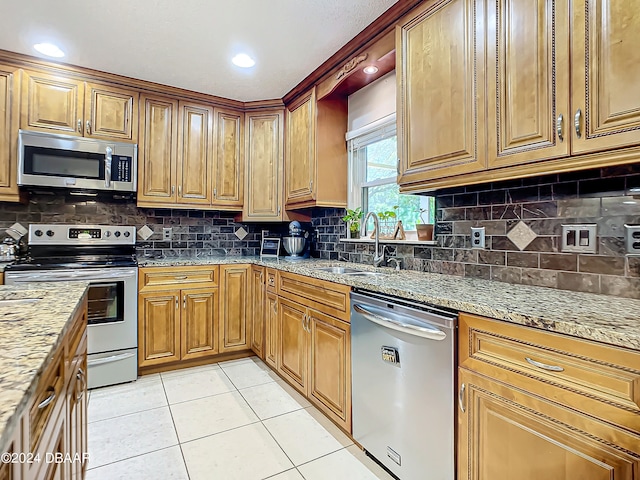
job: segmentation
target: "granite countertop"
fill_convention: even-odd
[[[640,300],[522,285],[440,274],[436,274],[403,270],[399,272],[389,268],[374,268],[368,265],[313,259],[295,261],[279,260],[262,260],[258,257],[202,257],[194,258],[139,259],[139,266],[174,266],[239,263],[257,264],[372,291],[460,311],[479,315],[633,349],[640,350]],[[346,266],[363,270],[375,270],[386,275],[371,277],[356,277],[319,271],[318,268],[328,266]]]
[[[88,282],[61,282],[59,283],[25,284],[13,286],[0,286],[0,448],[5,447],[14,431],[15,425],[21,416],[29,399],[36,387],[40,376],[60,344],[78,307],[87,289]],[[23,300],[23,302],[3,303],[8,300]],[[40,298],[35,302],[24,301],[32,298]]]

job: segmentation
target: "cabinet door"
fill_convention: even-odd
[[[498,167],[570,155],[571,117],[569,87],[569,43],[568,0],[549,2],[545,0],[532,0],[528,2],[513,0],[488,0],[487,41],[488,118],[487,127],[488,143],[487,147],[489,167]]]
[[[246,128],[247,142],[245,150],[246,154],[245,185],[245,198],[243,216],[246,220],[259,221],[282,221],[282,197],[283,139],[283,111],[257,114],[246,113]]]
[[[251,267],[249,286],[249,300],[251,308],[249,313],[251,338],[250,348],[261,358],[264,359],[265,350],[264,349],[265,327],[265,280],[264,267],[256,266]]]
[[[412,18],[397,29],[398,116],[399,122],[398,142],[400,157],[400,184],[404,185],[436,178],[481,170],[485,168],[485,112],[481,96],[484,91],[484,59],[483,2],[472,0],[451,0],[442,2],[426,2],[420,13]]]
[[[129,141],[136,144],[138,133],[138,101],[139,93],[107,85],[87,83],[85,87],[85,136],[110,140]]]
[[[249,265],[222,265],[220,269],[221,282],[220,287],[220,310],[221,314],[220,349],[220,353],[250,349],[250,324],[247,320],[248,302],[248,277]]]
[[[191,289],[181,291],[182,299],[181,332],[181,360],[207,356],[218,353],[218,289]]]
[[[84,82],[42,73],[24,71],[23,74],[21,128],[26,129],[62,133],[69,135],[82,136],[84,131],[83,116]]]
[[[264,353],[265,362],[273,368],[277,370],[278,366],[278,359],[277,355],[278,349],[279,332],[278,299],[277,295],[273,293],[267,292],[266,296],[265,317],[265,330]]]
[[[310,371],[308,395],[318,406],[322,411],[346,430],[351,432],[351,376],[350,325],[346,323],[309,309],[310,347]]]
[[[161,292],[143,293],[139,295],[139,324],[138,329],[139,363],[140,367],[156,365],[173,362],[180,359],[180,290],[175,290]]]
[[[174,203],[176,199],[176,170],[178,114],[178,102],[172,99],[142,95],[141,100],[142,109],[141,124],[142,134],[139,151],[138,194],[137,198],[138,204],[161,203]]]
[[[17,173],[17,127],[19,115],[18,109],[19,101],[17,97],[17,70],[13,67],[0,65],[0,201],[18,200]]]
[[[211,170],[213,137],[212,133],[213,121],[213,108],[206,106],[180,102],[178,138],[178,190],[177,202],[185,204],[211,204]]]
[[[83,460],[88,451],[87,434],[87,399],[88,395],[86,377],[87,368],[86,366],[87,340],[85,335],[76,354],[71,372],[71,380],[68,389],[68,397],[69,452],[72,457],[80,459],[71,463],[71,479],[76,480],[80,480],[84,478],[84,473],[86,466],[86,461]]]
[[[296,303],[280,298],[278,303],[279,315],[278,321],[279,325],[278,340],[278,372],[286,378],[289,382],[293,386],[305,395],[307,394],[308,376],[308,335],[303,326],[306,321],[307,309]]]
[[[214,111],[215,119],[214,125],[215,139],[213,186],[213,205],[220,207],[236,207],[241,210],[243,204],[244,176],[244,147],[243,143],[244,137],[244,114],[216,108]]]
[[[640,89],[637,82],[640,77],[640,50],[637,46],[638,33],[640,29],[640,16],[637,0],[574,0],[572,4],[573,21],[572,42],[572,108],[574,116],[580,112],[578,120],[580,135],[573,131],[572,153],[580,153],[640,144]]]
[[[292,204],[313,199],[316,153],[315,146],[315,129],[316,125],[315,116],[315,88],[309,96],[287,109],[286,136],[287,140],[286,157],[286,205]]]
[[[537,397],[532,396],[464,369],[459,369],[459,388],[465,387],[460,396],[460,402],[466,411],[458,410],[458,478],[468,480],[503,480],[544,478],[552,480],[631,480],[637,478],[640,468],[640,437],[624,431]]]

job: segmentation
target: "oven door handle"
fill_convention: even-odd
[[[429,327],[422,327],[401,322],[397,320],[382,316],[367,310],[361,305],[354,304],[353,309],[364,318],[372,322],[384,327],[411,335],[420,337],[432,340],[436,340],[440,341],[446,339],[446,333],[433,326]]]
[[[88,367],[90,367],[104,364],[111,363],[130,358],[137,354],[129,352],[127,353],[119,354],[93,360],[88,360],[87,363]]]
[[[12,278],[13,281],[18,282],[41,282],[60,281],[95,280],[99,281],[113,279],[135,277],[136,273],[135,269],[116,272],[97,273],[95,272],[80,272],[62,273],[53,271],[51,272],[29,275]]]

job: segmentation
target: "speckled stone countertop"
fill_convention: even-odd
[[[0,286],[0,449],[5,448],[14,432],[15,426],[36,386],[40,376],[48,364],[67,331],[70,321],[76,312],[88,286],[87,282],[62,282],[58,283],[26,284],[12,286]],[[35,302],[2,303],[7,300],[22,300],[40,298]]]
[[[139,266],[170,266],[237,263],[253,263],[368,290],[451,309],[457,311],[470,313],[624,347],[640,350],[640,300],[522,285],[510,284],[493,281],[403,270],[398,272],[390,268],[374,268],[367,265],[312,259],[296,261],[276,260],[261,260],[256,257],[205,257],[201,258],[148,259],[139,258]],[[357,277],[320,271],[319,268],[333,265],[381,272],[386,275],[370,277]]]

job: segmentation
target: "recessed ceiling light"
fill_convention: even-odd
[[[366,74],[374,74],[378,72],[379,68],[373,65],[371,65],[363,68],[363,72]]]
[[[248,55],[243,53],[239,53],[241,54],[238,54],[232,58],[232,63],[239,67],[244,68],[249,68],[254,66],[255,65],[255,61]]]
[[[64,52],[60,48],[55,45],[48,43],[40,43],[34,45],[34,49],[40,53],[44,55],[57,58],[64,57]]]

